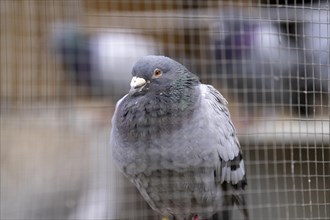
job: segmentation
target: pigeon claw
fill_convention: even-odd
[[[199,218],[197,214],[195,214],[192,219],[193,220],[199,220]]]

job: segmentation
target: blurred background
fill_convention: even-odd
[[[0,119],[0,219],[162,219],[149,208],[135,189],[117,170],[112,163],[109,142],[112,115],[116,101],[128,91],[132,66],[139,57],[149,54],[162,54],[179,61],[200,77],[202,82],[214,85],[226,97],[237,130],[244,154],[248,181],[247,196],[251,219],[330,219],[330,148],[329,115],[330,21],[329,0],[270,0],[230,1],[164,0],[158,1],[134,0],[65,0],[0,0]],[[240,212],[236,210],[232,219],[242,219]]]

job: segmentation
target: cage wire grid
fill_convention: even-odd
[[[1,0],[0,5],[0,58],[1,62],[0,113],[0,219],[166,219],[150,208],[136,189],[118,170],[112,160],[109,142],[112,117],[117,100],[129,91],[132,65],[142,56],[152,54],[162,54],[177,60],[198,76],[203,83],[211,84],[225,96],[240,142],[245,163],[248,184],[246,189],[247,205],[251,219],[330,219],[330,177],[329,86],[330,20],[329,1],[260,1],[223,1],[165,0],[161,1],[133,0],[60,1],[56,0]],[[231,219],[244,219],[239,210],[234,206]]]

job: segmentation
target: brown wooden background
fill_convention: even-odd
[[[1,0],[0,3],[0,43],[0,71],[0,97],[1,103],[24,104],[33,101],[41,101],[54,102],[59,101],[70,94],[72,89],[66,81],[60,66],[50,50],[50,46],[49,37],[53,24],[60,21],[74,21],[78,22],[87,29],[107,27],[130,27],[149,30],[156,24],[152,13],[159,12],[166,10],[177,10],[202,8],[207,9],[212,9],[226,5],[226,1],[139,1],[107,1],[101,0],[91,1],[69,0]],[[174,43],[178,44],[187,43],[187,38],[181,36],[177,36],[175,32],[165,32],[154,33],[165,43]],[[169,27],[179,25],[176,19],[166,21]],[[141,17],[147,10],[150,16]],[[135,21],[138,16],[141,22]],[[134,12],[135,18],[130,15]],[[230,0],[228,4],[233,4]]]

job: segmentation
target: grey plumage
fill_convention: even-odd
[[[147,37],[140,32],[135,30],[122,28],[100,29],[95,32],[89,33],[85,30],[77,23],[59,23],[54,26],[51,36],[51,42],[53,51],[57,54],[59,59],[63,66],[63,69],[75,85],[85,87],[91,96],[98,96],[111,97],[117,100],[124,95],[129,87],[127,82],[131,77],[129,72],[137,59],[148,54],[157,52],[162,50],[161,44],[156,42],[152,37]]]
[[[329,64],[330,38],[329,23],[327,19],[327,14],[321,14],[319,9],[315,8],[304,9],[300,13],[311,13],[312,20],[308,21],[299,21],[298,17],[304,14],[297,16],[296,20],[284,20],[280,17],[271,19],[267,18],[252,19],[242,11],[237,9],[228,10],[226,18],[216,21],[211,30],[216,66],[219,74],[219,78],[224,77],[222,81],[232,95],[238,97],[238,101],[246,107],[250,115],[256,113],[256,109],[266,105],[279,106],[275,110],[279,112],[285,109],[287,113],[292,112],[302,116],[312,116],[317,114],[319,102],[327,106],[328,94]]]
[[[239,143],[237,139],[235,129],[231,121],[225,98],[212,86],[201,84],[197,76],[188,71],[184,66],[169,58],[161,56],[147,56],[140,59],[133,68],[132,90],[118,102],[112,121],[111,142],[114,160],[119,168],[137,187],[145,199],[154,210],[163,215],[177,219],[188,219],[197,214],[202,219],[210,217],[217,212],[228,208],[236,202],[247,216],[243,191],[246,183],[244,163]]]
[[[240,103],[244,104],[249,107],[248,112],[255,112],[255,104],[278,103],[289,105],[292,103],[291,97],[292,93],[290,78],[297,78],[298,72],[299,52],[287,35],[281,32],[280,26],[274,22],[261,20],[257,21],[252,21],[239,17],[219,22],[219,34],[216,34],[215,41],[215,53],[217,62],[218,73],[227,75],[225,83],[233,94],[237,93],[239,98]]]

